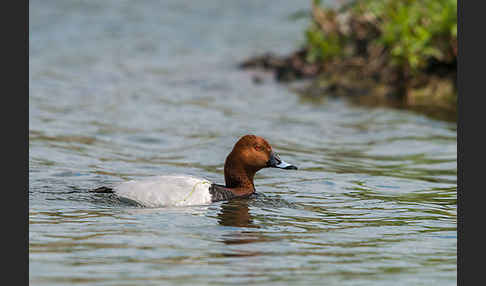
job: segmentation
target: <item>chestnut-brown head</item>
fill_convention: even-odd
[[[226,159],[224,168],[226,185],[228,187],[240,186],[244,184],[251,184],[252,187],[254,174],[262,168],[271,167],[286,169],[296,169],[298,168],[283,161],[279,158],[278,154],[273,151],[271,146],[264,138],[253,135],[245,135],[238,140],[233,149]]]

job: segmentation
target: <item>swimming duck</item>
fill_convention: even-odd
[[[297,169],[297,167],[281,160],[278,154],[273,151],[271,146],[264,138],[253,135],[245,135],[237,141],[224,163],[224,169],[225,185],[216,184],[204,179],[186,175],[167,175],[151,177],[140,180],[133,180],[121,183],[113,188],[103,187],[92,190],[92,192],[103,193],[113,193],[122,200],[127,200],[146,207],[176,206],[189,205],[202,205],[225,200],[248,197],[255,193],[254,176],[259,170],[269,167],[285,169]]]

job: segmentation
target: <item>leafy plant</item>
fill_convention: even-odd
[[[335,14],[350,13],[350,18],[361,19],[369,19],[369,26],[380,32],[369,42],[381,46],[389,52],[391,64],[413,73],[425,67],[430,58],[449,63],[455,60],[455,49],[453,45],[457,45],[457,0],[429,0],[425,1],[413,0],[366,0],[352,2],[338,11],[321,7],[320,1],[313,1],[313,11],[319,13],[313,13],[313,21],[306,31],[306,44],[308,51],[308,61],[324,61],[344,55],[345,44],[353,43],[352,33],[343,32],[350,27],[348,22],[336,21]],[[336,25],[336,29],[324,29],[326,23]]]
[[[441,61],[446,60],[449,46],[449,39],[457,36],[457,2],[450,0],[430,0],[426,1],[408,0],[403,1],[385,0],[379,1],[367,1],[361,11],[363,12],[367,10],[374,14],[379,20],[379,28],[381,31],[381,36],[375,41],[382,44],[389,49],[394,64],[403,65],[412,71],[416,71],[425,66],[428,58],[434,58]]]
[[[323,61],[341,55],[343,48],[341,43],[341,39],[338,35],[334,34],[326,34],[321,31],[314,22],[306,31],[306,38],[309,48],[307,56],[307,61],[312,62],[319,61]]]

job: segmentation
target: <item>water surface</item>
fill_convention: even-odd
[[[289,21],[289,15],[309,6],[311,1],[139,1],[29,1],[29,276],[31,285],[227,285],[258,284],[295,285],[455,285],[457,274],[456,125],[407,111],[354,106],[342,99],[326,98],[320,100],[293,92],[287,86],[275,83],[270,75],[263,75],[263,84],[254,84],[255,71],[239,71],[237,63],[250,56],[269,51],[285,54],[300,44],[306,21]],[[255,184],[260,195],[254,199],[215,203],[207,206],[149,209],[126,205],[101,195],[86,194],[87,189],[152,175],[182,173],[208,178],[217,183],[223,183],[223,162],[236,140],[249,132],[265,137],[285,160],[300,166],[298,171],[266,169],[257,174]]]

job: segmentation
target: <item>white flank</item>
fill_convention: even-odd
[[[202,205],[211,203],[211,197],[209,190],[211,182],[205,179],[198,178],[187,175],[164,175],[162,176],[150,177],[139,180],[133,180],[122,183],[114,188],[115,194],[122,198],[134,201],[143,206],[148,207],[175,206],[198,205]]]

